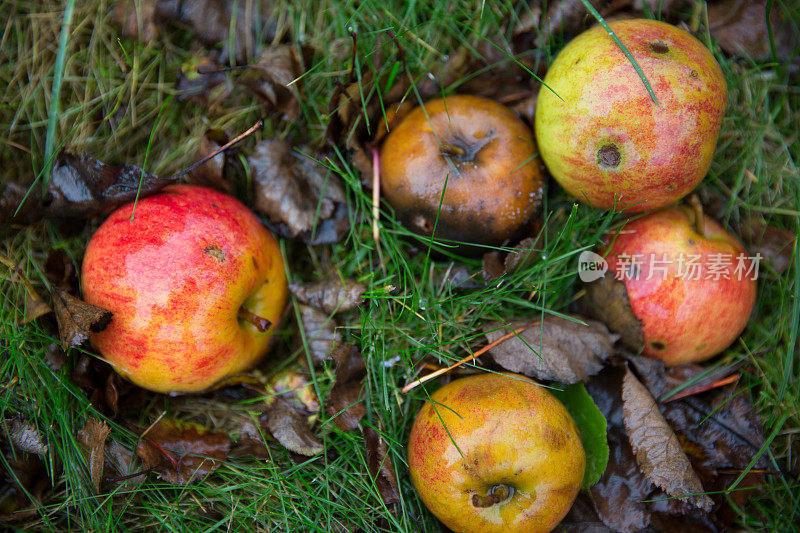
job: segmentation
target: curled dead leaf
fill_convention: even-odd
[[[25,315],[24,322],[27,323],[35,320],[53,311],[52,308],[35,292],[26,291],[25,296]]]
[[[148,432],[140,438],[136,453],[143,461],[145,468],[154,468],[166,482],[177,485],[186,485],[194,481],[205,477],[219,468],[230,452],[231,442],[225,433],[215,432],[198,424],[176,420],[162,419],[152,426]]]
[[[609,330],[620,335],[622,343],[632,350],[639,351],[643,347],[644,339],[641,322],[634,314],[629,301],[624,283],[614,278],[613,272],[606,272],[603,277],[584,285],[591,309],[597,318],[605,323]]]
[[[121,28],[122,35],[129,38],[136,39],[144,43],[148,43],[157,39],[160,35],[160,31],[155,22],[155,8],[156,0],[121,0],[116,3],[112,9],[111,14],[111,20]]]
[[[139,469],[140,465],[137,456],[129,448],[114,440],[106,442],[105,451],[104,482],[114,486],[122,486],[130,490],[134,489],[140,485],[144,480],[148,471]]]
[[[327,411],[338,428],[344,431],[350,431],[357,428],[366,411],[362,396],[362,381],[366,373],[366,369],[362,355],[359,349],[352,345],[340,345],[331,352],[331,358],[336,361],[335,380],[327,405]]]
[[[211,108],[217,106],[230,95],[233,86],[227,71],[220,65],[214,55],[205,55],[196,53],[183,62],[177,76],[176,89],[179,100],[188,99],[204,107]]]
[[[711,35],[726,53],[732,55],[743,55],[758,60],[767,60],[772,58],[769,30],[767,26],[767,8],[770,3],[766,0],[725,0],[725,1],[710,3],[708,7],[708,22]],[[769,24],[772,30],[778,59],[784,61],[792,59],[800,48],[800,31],[795,23],[786,15],[789,13],[775,6],[769,10]]]
[[[3,424],[3,429],[7,429],[7,437],[16,449],[26,452],[44,456],[48,453],[49,448],[42,433],[35,424],[21,420],[17,418],[13,418],[9,423],[10,427],[7,427],[7,424]]]
[[[380,495],[387,506],[400,502],[397,476],[394,466],[388,454],[388,450],[387,445],[380,433],[368,425],[364,429],[364,433],[369,471],[371,476],[375,482]]]
[[[112,319],[112,312],[85,302],[71,295],[60,287],[54,287],[52,292],[53,304],[59,329],[61,344],[64,349],[79,346],[89,339],[91,333],[101,331],[106,328]]]
[[[264,49],[258,59],[241,78],[242,82],[264,103],[268,111],[280,113],[285,120],[295,120],[300,112],[298,85],[297,81],[302,72],[301,67],[301,59],[295,48],[287,44],[276,44]]]
[[[110,432],[110,428],[103,422],[98,421],[95,417],[89,417],[86,422],[83,428],[78,431],[77,439],[83,448],[84,455],[89,471],[90,477],[95,493],[99,493],[101,480],[105,461],[105,446],[106,440]]]
[[[789,268],[793,260],[797,237],[792,231],[765,224],[759,217],[751,216],[744,220],[740,228],[741,235],[747,244],[749,251],[753,254],[760,254],[762,258],[772,266],[779,275]]]
[[[271,378],[268,384],[268,390],[272,395],[267,400],[267,404],[270,405],[279,398],[289,403],[295,408],[303,411],[307,414],[313,414],[319,412],[319,401],[312,385],[305,376],[297,372],[290,370],[285,370],[280,372]]]
[[[289,288],[293,295],[304,304],[312,306],[329,314],[353,310],[364,302],[362,296],[367,287],[362,283],[353,280],[334,277],[329,279],[309,284],[302,284],[298,282],[290,283]]]
[[[323,445],[314,435],[311,430],[306,416],[293,407],[286,401],[280,399],[272,405],[268,414],[267,425],[269,431],[276,440],[289,451],[306,456],[313,456],[324,450]]]
[[[320,364],[327,359],[334,346],[341,341],[341,336],[337,330],[337,324],[335,320],[327,314],[320,311],[313,307],[301,304],[298,306],[300,313],[300,319],[312,364],[316,366]]]
[[[622,387],[623,417],[628,436],[638,464],[645,476],[670,495],[687,499],[703,510],[710,511],[713,506],[712,500],[705,494],[701,483],[672,428],[661,413],[653,397],[644,385],[628,370],[624,375]]]
[[[505,369],[545,380],[552,380],[569,384],[584,380],[602,370],[604,362],[613,352],[613,345],[618,336],[609,333],[602,324],[592,321],[584,321],[576,316],[578,322],[561,317],[546,315],[539,324],[522,331],[489,350],[494,360]],[[537,317],[530,320],[518,320],[505,324],[494,322],[484,325],[483,329],[489,341],[493,342],[504,335],[540,319]]]
[[[248,160],[255,186],[255,207],[257,211],[267,216],[282,236],[302,239],[308,243],[321,244],[316,235],[334,229],[334,235],[325,235],[328,240],[334,236],[338,240],[344,237],[350,227],[341,227],[341,223],[346,216],[346,207],[342,218],[341,210],[345,202],[345,193],[338,178],[329,172],[325,172],[320,165],[304,156],[293,154],[289,145],[283,139],[268,139],[260,142]],[[332,228],[323,227],[328,220]]]

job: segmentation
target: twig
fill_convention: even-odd
[[[253,126],[224,145],[213,151],[188,167],[169,177],[168,180],[173,181],[178,179],[192,171],[209,160],[215,157],[219,154],[250,135],[263,125],[263,120],[258,120]]]
[[[402,393],[407,393],[421,384],[452,370],[471,360],[475,360],[476,358],[492,348],[514,336],[540,323],[540,321],[535,321],[519,328],[503,336],[468,356],[448,367],[440,369],[410,383],[402,389]]]
[[[379,230],[379,222],[380,180],[380,155],[378,149],[375,147],[371,147],[373,170],[373,183],[372,200],[373,204],[372,208],[373,222],[373,238],[376,244],[378,244],[380,235]]]
[[[740,376],[738,374],[734,374],[727,377],[710,383],[688,388],[673,395],[663,401],[663,403],[666,403],[674,401],[690,396],[705,392],[712,389],[721,387],[738,381]]]

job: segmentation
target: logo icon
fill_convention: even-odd
[[[585,250],[579,255],[578,262],[578,273],[580,280],[587,283],[602,278],[604,274],[608,271],[608,263],[603,257],[591,251]]]

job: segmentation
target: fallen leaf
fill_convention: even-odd
[[[105,470],[106,474],[104,482],[114,486],[122,486],[129,490],[132,490],[139,486],[144,480],[148,471],[144,469],[139,469],[140,465],[135,453],[117,441],[112,440],[106,442],[105,451]]]
[[[188,25],[202,41],[210,45],[223,45],[222,62],[227,62],[229,55],[233,55],[237,62],[242,63],[246,62],[255,55],[257,39],[265,43],[274,39],[276,26],[270,19],[271,9],[271,2],[267,0],[257,0],[257,7],[250,2],[231,0],[157,0],[156,5],[156,16],[163,21],[172,21]],[[254,13],[260,16],[254,18]]]
[[[515,272],[524,268],[534,262],[538,256],[539,238],[528,237],[523,239],[508,253],[504,259],[504,273],[510,273]]]
[[[499,278],[506,272],[498,251],[491,251],[484,254],[482,264],[482,271],[483,277],[488,283]]]
[[[595,509],[592,499],[587,491],[581,491],[578,495],[569,511],[562,521],[557,525],[557,530],[566,533],[613,533],[614,531],[604,524]]]
[[[796,235],[792,231],[765,224],[759,217],[751,216],[743,221],[740,228],[740,234],[748,245],[748,250],[753,254],[760,254],[763,259],[773,267],[778,274],[785,272],[792,263],[797,239]]]
[[[590,375],[594,375],[602,369],[604,360],[612,354],[612,347],[618,336],[610,334],[602,324],[593,321],[577,322],[560,317],[547,315],[543,318],[541,323],[524,330],[489,350],[495,361],[505,369],[545,380],[552,380],[568,384],[586,380]],[[489,341],[493,342],[508,333],[537,320],[536,317],[529,320],[516,320],[506,324],[495,322],[484,325],[483,329]]]
[[[44,195],[39,187],[33,187],[28,195],[28,187],[12,182],[7,183],[0,199],[0,222],[33,222],[42,218],[71,219],[91,218],[108,213],[136,198],[153,194],[173,181],[169,178],[163,179],[134,165],[128,164],[117,166],[108,165],[86,154],[79,156],[65,153],[58,156]],[[19,214],[14,215],[19,206]]]
[[[240,80],[264,103],[268,111],[278,113],[287,121],[296,120],[300,110],[298,83],[298,79],[301,74],[300,57],[295,48],[287,44],[276,44],[264,49],[255,64],[251,65]]]
[[[106,440],[110,432],[110,428],[103,422],[98,421],[95,417],[89,417],[82,429],[78,431],[77,440],[84,450],[84,455],[89,471],[90,477],[95,493],[98,494],[100,489],[100,483],[105,462],[105,446]]]
[[[269,451],[262,432],[262,428],[266,423],[266,415],[262,415],[263,423],[256,424],[251,420],[247,420],[241,425],[236,443],[230,454],[231,457],[253,456],[257,459],[266,460],[270,459]]]
[[[566,387],[562,390],[551,389],[551,391],[567,409],[579,430],[581,439],[586,455],[586,463],[584,476],[582,482],[582,488],[587,489],[599,481],[605,470],[609,459],[609,449],[607,441],[607,422],[582,383],[578,383]]]
[[[229,78],[228,72],[219,63],[214,55],[206,55],[195,53],[182,63],[176,79],[176,91],[179,100],[188,99],[203,107],[210,108],[216,107],[230,95],[233,85]]]
[[[367,290],[365,284],[349,279],[342,279],[337,276],[310,284],[302,284],[298,282],[290,283],[289,288],[292,294],[301,302],[321,310],[329,314],[353,310],[363,303],[362,295]]]
[[[643,347],[644,341],[641,321],[634,315],[629,301],[624,283],[615,279],[613,273],[607,271],[603,277],[589,283],[584,284],[590,306],[594,313],[595,317],[602,321],[612,332],[618,333],[623,344],[632,350],[639,351]]]
[[[63,349],[79,346],[89,339],[91,333],[101,331],[106,328],[112,319],[112,313],[105,309],[87,303],[71,295],[59,287],[53,287],[52,296],[54,309],[59,329],[61,344]]]
[[[34,516],[38,516],[43,493],[52,484],[48,476],[48,471],[38,455],[14,452],[0,441],[0,446],[4,457],[0,462],[0,507],[0,523],[21,520]]]
[[[160,31],[155,22],[155,6],[156,0],[121,0],[116,3],[112,9],[111,14],[111,20],[121,28],[123,36],[138,40],[144,43],[148,43],[157,39],[160,35]]]
[[[150,394],[143,389],[120,377],[105,360],[80,353],[77,358],[74,372],[70,376],[71,380],[79,386],[85,393],[93,407],[109,418],[115,417],[120,413],[137,413],[148,399]]]
[[[219,468],[230,452],[231,442],[225,433],[211,431],[207,428],[195,423],[169,419],[161,419],[141,438],[135,452],[142,460],[146,468],[152,468],[159,472],[162,479],[174,485],[186,485],[207,476]]]
[[[49,252],[45,263],[45,273],[50,281],[66,289],[78,287],[77,270],[74,262],[64,249],[56,249]]]
[[[400,502],[398,483],[396,472],[388,453],[388,449],[385,441],[381,435],[376,430],[369,426],[366,426],[363,431],[365,440],[369,472],[377,487],[380,495],[387,506]]]
[[[341,341],[341,337],[337,330],[337,324],[335,320],[327,314],[320,311],[313,307],[300,304],[298,306],[300,314],[300,319],[311,362],[315,366],[319,365],[326,360],[336,344]]]
[[[737,0],[720,1],[708,4],[708,22],[711,35],[725,52],[731,55],[741,55],[759,60],[770,60],[772,56],[767,25],[767,0],[743,1]],[[774,6],[770,11],[769,19],[777,54],[779,60],[786,61],[797,58],[797,52],[800,47],[800,33],[795,23],[787,17],[779,6]]]
[[[338,428],[344,431],[350,431],[357,428],[366,411],[362,396],[362,381],[367,372],[362,355],[359,349],[353,345],[340,345],[331,352],[331,358],[336,362],[335,379],[327,405],[327,411]]]
[[[27,291],[26,289],[25,296],[25,315],[24,322],[28,323],[37,319],[47,314],[52,312],[52,308],[35,292]]]
[[[23,421],[17,418],[13,418],[10,422],[10,429],[7,429],[7,437],[16,449],[29,453],[43,456],[48,453],[49,448],[42,433],[34,423]],[[3,424],[3,429],[6,429],[6,424]]]
[[[268,217],[277,227],[278,233],[285,237],[301,238],[307,242],[313,242],[315,230],[326,220],[336,218],[338,204],[345,203],[345,195],[338,178],[330,173],[323,172],[322,167],[305,157],[293,154],[288,144],[283,139],[268,139],[260,142],[252,155],[248,159],[255,186],[255,209]],[[346,230],[337,236],[341,239],[346,234]]]
[[[649,390],[628,370],[623,378],[622,393],[624,422],[638,465],[649,480],[672,496],[686,498],[704,511],[711,511],[714,502],[704,493],[702,485],[675,433],[660,411]]]
[[[318,454],[324,449],[322,444],[312,433],[306,416],[300,413],[287,402],[281,399],[275,402],[268,413],[267,426],[273,437],[283,446],[290,451],[306,456],[312,456]]]

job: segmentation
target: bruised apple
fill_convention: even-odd
[[[113,320],[105,330],[92,336],[91,343],[120,374],[140,386],[158,392],[194,392],[206,389],[218,381],[253,366],[269,349],[271,337],[282,314],[287,296],[286,280],[282,258],[276,241],[247,208],[231,196],[206,188],[184,185],[169,186],[158,194],[124,206],[111,214],[89,241],[82,267],[82,287],[85,301],[112,311]]]
[[[404,225],[423,235],[447,239],[475,244],[498,245],[517,235],[535,213],[542,199],[543,173],[530,130],[526,124],[508,108],[490,99],[466,95],[455,95],[429,102],[413,110],[389,133],[380,150],[381,188],[384,196]]]
[[[421,409],[412,428],[408,449],[409,470],[412,481],[425,505],[450,529],[460,532],[550,532],[567,513],[580,489],[585,467],[585,455],[575,423],[563,405],[543,387],[521,375],[507,374],[485,374],[458,379],[437,390]]]
[[[566,191],[595,207],[625,209],[626,213],[653,210],[673,203],[687,195],[706,175],[710,167],[727,101],[726,84],[720,67],[708,49],[690,34],[674,26],[659,21],[635,19],[610,22],[610,26],[640,65],[659,101],[656,105],[631,63],[604,28],[597,26],[581,34],[565,46],[548,70],[543,82],[553,90],[542,87],[538,97],[535,121],[536,140],[542,157],[551,174]]]
[[[632,311],[641,323],[645,355],[663,360],[669,366],[707,360],[728,347],[740,334],[746,326],[756,298],[756,267],[738,239],[710,218],[682,206],[658,211],[627,223],[608,249],[608,268],[624,283]]]

